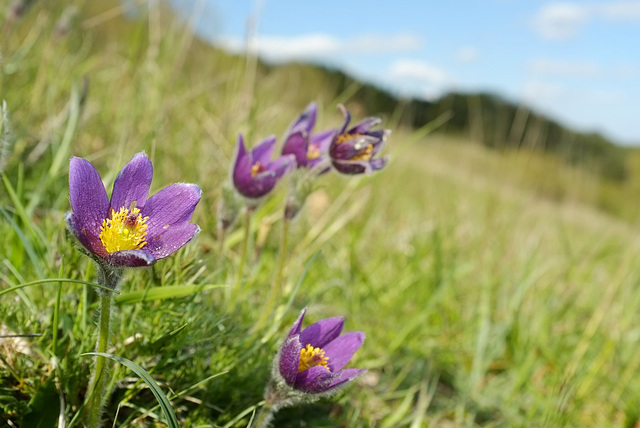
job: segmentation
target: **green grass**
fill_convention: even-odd
[[[205,192],[194,218],[203,232],[181,251],[150,269],[128,270],[117,299],[109,352],[133,362],[149,373],[169,399],[181,426],[245,427],[261,401],[274,353],[301,308],[308,307],[308,323],[330,316],[346,316],[346,330],[363,330],[368,338],[351,365],[370,371],[337,397],[300,408],[281,410],[275,426],[352,427],[634,426],[640,418],[640,384],[634,380],[640,365],[637,307],[640,303],[640,242],[637,237],[634,178],[617,186],[554,158],[524,151],[499,153],[445,136],[394,128],[387,150],[393,161],[380,173],[358,179],[327,174],[290,231],[285,291],[276,319],[258,333],[251,333],[276,272],[284,186],[256,212],[246,275],[236,311],[226,307],[226,285],[234,283],[243,233],[238,227],[228,236],[223,257],[218,252],[215,211],[221,188],[227,178],[237,132],[248,134],[252,143],[271,133],[281,136],[290,122],[311,99],[320,102],[320,126],[337,126],[342,120],[334,104],[344,102],[362,115],[366,106],[349,105],[349,93],[336,97],[317,82],[299,82],[285,74],[210,49],[163,13],[153,11],[138,23],[102,14],[95,2],[79,2],[83,11],[70,35],[58,40],[50,35],[64,7],[38,2],[21,21],[3,25],[0,99],[6,99],[14,138],[0,188],[0,334],[38,333],[40,338],[0,339],[0,421],[17,426],[35,426],[37,417],[56,425],[59,411],[42,403],[61,403],[60,416],[79,427],[92,359],[84,354],[95,350],[98,293],[82,282],[95,282],[95,268],[67,239],[63,217],[68,208],[67,161],[73,154],[93,161],[109,188],[119,169],[134,153],[145,149],[154,163],[153,192],[175,181],[197,182]],[[123,365],[113,363],[109,373],[113,393],[104,414],[109,426],[165,426],[163,412],[147,384]],[[63,278],[80,282],[50,282],[4,291],[24,283]]]

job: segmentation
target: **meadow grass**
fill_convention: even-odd
[[[198,183],[205,192],[194,218],[203,232],[180,252],[148,269],[128,270],[116,300],[109,352],[133,361],[146,370],[169,398],[181,426],[245,427],[260,406],[275,351],[301,308],[308,307],[309,323],[330,316],[346,316],[346,330],[363,330],[368,338],[351,365],[370,371],[333,400],[281,411],[275,421],[277,427],[568,426],[634,426],[640,419],[640,384],[634,380],[640,366],[638,317],[640,241],[633,221],[637,209],[623,197],[625,190],[554,158],[530,152],[491,152],[479,145],[428,132],[394,129],[387,150],[393,160],[385,170],[367,177],[324,176],[299,217],[291,224],[284,280],[285,298],[279,302],[275,317],[257,331],[252,331],[276,274],[285,185],[259,207],[254,218],[247,263],[235,310],[225,306],[225,295],[236,277],[243,231],[236,226],[221,247],[216,235],[216,204],[228,174],[237,132],[244,132],[251,144],[271,133],[280,135],[311,99],[319,101],[322,126],[339,126],[338,101],[364,113],[366,106],[349,106],[349,92],[337,97],[316,81],[300,82],[287,73],[209,49],[178,22],[153,7],[139,22],[122,19],[115,3],[79,2],[82,11],[70,34],[57,38],[52,35],[64,6],[40,2],[19,21],[3,24],[0,99],[6,100],[13,135],[0,187],[0,315],[2,335],[35,333],[38,337],[0,339],[0,399],[2,422],[11,426],[55,426],[59,418],[78,427],[91,366],[96,337],[97,299],[94,267],[66,235],[63,216],[69,210],[67,161],[73,154],[93,161],[109,189],[119,169],[135,153],[145,149],[154,163],[153,192],[175,181]],[[149,387],[126,366],[111,363],[108,373],[112,394],[104,414],[109,426],[164,426],[166,420]],[[10,288],[46,279],[64,279],[22,287]]]

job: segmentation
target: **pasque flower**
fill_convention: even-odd
[[[330,318],[319,321],[302,330],[302,323],[306,312],[305,308],[293,326],[273,363],[271,378],[265,390],[264,405],[253,424],[259,428],[268,427],[276,412],[283,408],[311,402],[321,397],[331,395],[366,371],[365,369],[344,369],[364,341],[365,335],[361,332],[352,332],[341,335],[345,319],[340,317]]]
[[[282,150],[282,154],[292,154],[295,156],[297,167],[311,169],[327,161],[327,152],[330,144],[337,131],[335,130],[326,130],[312,135],[312,131],[315,125],[317,113],[317,106],[315,102],[311,102],[307,107],[303,113],[291,124],[285,136]],[[329,168],[324,168],[320,172],[327,172]]]
[[[367,118],[357,124],[347,131],[347,127],[351,118],[350,114],[344,106],[340,105],[339,107],[343,113],[345,120],[342,127],[332,140],[329,149],[329,154],[333,167],[340,173],[353,175],[354,174],[368,173],[374,170],[382,169],[386,163],[386,159],[374,157],[379,152],[391,131],[382,129],[378,130],[370,130],[381,123],[381,119],[374,117]]]
[[[317,103],[311,102],[303,113],[291,124],[285,135],[282,153],[295,156],[298,172],[293,175],[289,194],[285,208],[285,218],[289,220],[294,219],[304,204],[306,199],[313,189],[313,181],[319,175],[330,171],[330,164],[327,154],[329,146],[337,131],[332,129],[314,134],[311,133],[315,125],[317,113]]]
[[[280,351],[277,363],[277,369],[284,382],[290,387],[297,391],[308,394],[330,393],[351,381],[366,371],[365,369],[344,369],[351,359],[353,355],[361,346],[366,336],[361,332],[351,332],[341,335],[345,319],[339,317],[324,319],[313,324],[301,331],[302,322],[307,310],[303,310],[294,325]]]
[[[74,157],[70,160],[69,181],[70,199],[72,211],[66,217],[68,228],[94,259],[113,268],[147,266],[174,253],[192,239],[199,231],[199,226],[189,222],[202,193],[198,185],[187,183],[178,183],[170,185],[148,198],[153,172],[152,164],[145,152],[137,153],[122,169],[115,180],[110,200],[97,170],[90,162],[82,158]]]
[[[295,163],[295,159],[293,155],[284,155],[272,161],[271,159],[276,143],[276,138],[272,136],[266,139],[250,151],[246,150],[241,133],[238,138],[238,147],[232,173],[232,180],[237,191],[242,195],[250,199],[257,199],[267,194],[273,189],[280,178],[294,167]]]

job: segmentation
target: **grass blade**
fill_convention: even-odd
[[[119,293],[118,292],[108,287],[102,285],[81,280],[68,279],[62,278],[54,278],[52,279],[47,279],[37,280],[29,282],[16,285],[5,289],[0,291],[0,296],[16,290],[35,285],[49,283],[64,283],[75,284],[90,285],[108,291],[115,293]]]
[[[206,284],[204,285],[179,285],[169,286],[151,287],[144,290],[139,290],[123,294],[115,297],[116,304],[130,304],[148,301],[156,301],[174,298],[186,297],[203,291],[224,287],[227,285],[221,284]]]
[[[162,390],[149,373],[136,363],[117,355],[105,353],[93,352],[82,354],[82,356],[100,356],[111,359],[127,367],[136,373],[149,387],[160,405],[170,428],[179,428],[178,420],[172,407],[168,399]]]

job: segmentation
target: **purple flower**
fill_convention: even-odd
[[[317,103],[311,102],[297,120],[293,122],[289,128],[285,137],[282,150],[282,154],[291,154],[295,156],[297,167],[311,169],[326,161],[326,155],[330,144],[336,134],[336,130],[329,130],[318,133],[312,135],[311,133],[315,124],[317,112]],[[328,171],[328,168],[322,170],[321,173]]]
[[[361,346],[365,337],[363,332],[351,332],[341,335],[344,319],[340,317],[324,319],[309,326],[301,331],[301,327],[306,309],[299,316],[281,349],[277,363],[279,372],[287,385],[298,391],[310,394],[329,393],[351,381],[366,371],[365,369],[344,369],[351,359],[353,355]]]
[[[336,134],[331,143],[329,150],[329,154],[334,168],[339,172],[352,175],[354,174],[369,173],[374,170],[382,169],[386,163],[386,159],[373,157],[379,152],[391,131],[388,130],[369,130],[373,127],[381,123],[381,119],[373,117],[367,118],[362,121],[347,131],[346,130],[350,120],[350,114],[344,106],[338,105],[345,117],[345,121],[340,131]]]
[[[242,135],[240,134],[238,140],[238,148],[232,174],[233,183],[237,191],[242,195],[251,199],[257,199],[269,193],[274,187],[280,178],[293,168],[295,160],[293,155],[285,155],[271,161],[276,141],[275,137],[270,137],[259,144],[249,152],[246,151]]]
[[[113,267],[128,267],[147,266],[174,253],[192,239],[200,230],[198,226],[189,222],[202,193],[198,185],[187,183],[177,183],[164,188],[148,199],[153,172],[152,165],[145,152],[137,153],[122,169],[115,180],[110,201],[98,172],[91,163],[82,158],[74,157],[70,160],[69,181],[70,200],[72,211],[68,213],[66,219],[69,230],[97,261],[105,263]]]

